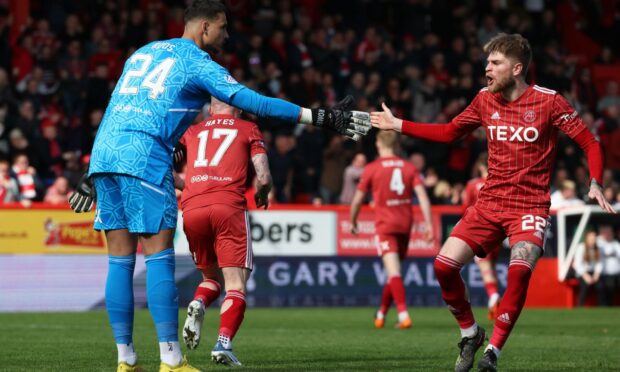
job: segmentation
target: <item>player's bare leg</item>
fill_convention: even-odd
[[[497,282],[498,284],[497,276],[495,270],[495,260],[477,260],[477,262],[482,278],[488,297],[488,310],[489,308],[488,316],[489,320],[494,320],[497,315],[497,310],[499,306],[499,299],[500,299]]]
[[[184,341],[188,349],[196,349],[199,344],[201,336],[201,329],[204,318],[205,309],[218,298],[221,292],[222,273],[218,266],[214,264],[209,267],[201,269],[203,280],[197,287],[193,300],[189,303],[187,311],[187,317],[182,332]]]
[[[143,371],[137,363],[137,355],[134,348],[132,335],[133,331],[133,312],[134,308],[133,287],[133,273],[135,265],[135,255],[137,247],[137,238],[126,229],[118,229],[105,231],[109,257],[108,274],[106,281],[106,306],[111,326],[113,330],[118,352],[118,361],[117,371]]]
[[[507,288],[499,308],[499,315],[496,319],[492,336],[483,356],[478,365],[479,371],[496,371],[497,367],[497,361],[501,350],[508,338],[519,316],[525,302],[530,278],[534,268],[543,251],[542,248],[528,241],[520,241],[512,246],[511,253],[511,258],[508,270]]]
[[[443,298],[459,324],[462,338],[458,345],[460,349],[459,355],[455,364],[455,371],[469,371],[473,365],[475,354],[482,345],[485,338],[485,332],[483,328],[479,327],[475,321],[468,297],[468,293],[460,273],[461,267],[473,259],[474,255],[473,250],[461,239],[454,237],[448,237],[434,263],[436,277],[440,284]]]
[[[398,314],[398,321],[396,325],[396,328],[406,329],[411,327],[412,323],[411,319],[407,310],[405,290],[401,276],[401,265],[398,253],[394,252],[383,253],[382,257],[386,276],[386,281],[397,308]],[[377,320],[384,320],[385,315],[380,309],[377,313],[375,324],[377,327]]]
[[[250,270],[245,268],[233,267],[224,267],[222,270],[225,285],[226,295],[221,307],[220,320],[220,327],[218,339],[211,354],[212,358],[216,363],[220,363],[232,366],[240,366],[242,365],[233,353],[232,346],[232,341],[240,326],[243,320],[246,306],[245,297],[245,289],[246,283],[250,275]]]

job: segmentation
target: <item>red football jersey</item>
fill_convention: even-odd
[[[208,119],[192,126],[185,133],[181,141],[187,146],[187,167],[185,179],[185,187],[182,194],[181,206],[184,211],[212,204],[226,204],[244,209],[246,204],[245,195],[248,165],[254,155],[266,152],[263,137],[257,126],[253,123],[242,120],[229,115],[214,115]]]
[[[486,130],[488,145],[488,177],[478,196],[478,206],[489,210],[548,214],[550,202],[549,185],[556,149],[558,129],[573,139],[586,128],[574,108],[559,94],[552,90],[532,85],[514,102],[506,102],[499,93],[491,94],[486,87],[480,91],[469,106],[452,121],[464,133],[482,125]]]
[[[380,234],[403,233],[409,233],[413,220],[411,201],[413,188],[421,183],[420,177],[415,166],[398,156],[380,158],[366,165],[362,174],[358,189],[366,193],[372,190],[376,216],[375,220],[376,230]]]
[[[471,180],[466,184],[465,189],[463,195],[463,200],[462,204],[464,209],[475,204],[478,198],[478,195],[480,190],[484,184],[486,179],[481,177],[478,177]]]

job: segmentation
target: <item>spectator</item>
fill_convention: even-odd
[[[620,243],[614,239],[614,233],[611,225],[602,225],[599,229],[599,234],[596,243],[600,250],[601,258],[603,265],[600,281],[599,303],[603,306],[613,306],[614,302],[614,297],[620,288]]]
[[[609,106],[614,105],[620,106],[619,86],[618,82],[613,80],[609,80],[606,85],[605,95],[598,101],[597,108],[597,112],[602,112],[606,110]]]
[[[19,117],[17,118],[16,127],[19,128],[29,141],[33,140],[40,137],[41,135],[39,127],[39,121],[36,116],[35,106],[32,101],[28,100],[23,100],[19,108]]]
[[[350,165],[345,169],[343,177],[343,184],[342,191],[340,195],[340,204],[350,204],[354,195],[358,185],[365,166],[367,162],[366,156],[361,153],[357,153],[354,157]]]
[[[40,182],[36,174],[36,170],[29,164],[29,160],[27,155],[21,154],[15,157],[12,167],[12,176],[16,178],[19,190],[18,199],[20,201],[24,200],[31,201],[35,200],[39,195],[38,189],[40,189]]]
[[[12,105],[16,105],[16,100],[13,93],[10,83],[7,71],[0,67],[0,103],[6,103]]]
[[[268,150],[268,157],[274,185],[275,200],[279,203],[286,203],[290,201],[292,184],[293,170],[293,158],[292,151],[295,145],[295,141],[292,135],[280,133],[275,136],[275,145]]]
[[[69,188],[74,189],[77,185],[77,184],[83,173],[83,170],[80,164],[79,157],[79,152],[71,152],[65,152],[62,156],[65,162],[65,166],[63,172],[63,177],[67,179],[69,184]]]
[[[588,292],[590,289],[595,287],[599,282],[603,267],[601,256],[597,243],[597,238],[596,231],[591,230],[586,232],[584,241],[577,246],[573,266],[576,275],[579,280],[579,295],[578,306],[584,306]]]
[[[322,158],[323,165],[320,182],[320,192],[321,198],[324,204],[338,204],[339,200],[339,196],[343,185],[343,179],[342,175],[345,171],[348,161],[348,154],[343,145],[343,138],[340,136],[333,136],[330,140],[327,148],[323,151]]]
[[[44,202],[56,205],[61,204],[67,204],[71,193],[69,186],[68,181],[64,176],[59,176],[54,182],[47,190],[46,194],[44,198]]]
[[[10,166],[8,160],[0,160],[0,204],[3,204],[15,202],[18,200],[19,192],[19,188],[16,180],[11,176],[10,171]]]
[[[10,124],[9,107],[6,101],[4,103],[0,101],[0,158],[5,158],[9,157],[10,146],[9,137],[10,128],[9,127]]]
[[[453,196],[454,196],[450,185],[447,181],[443,180],[439,180],[439,182],[435,186],[432,195],[433,204],[448,205],[452,204]]]
[[[556,210],[564,208],[569,207],[584,205],[585,203],[584,201],[576,197],[576,186],[574,181],[568,180],[562,181],[561,188],[552,193],[551,198],[551,203],[550,210]]]
[[[420,122],[435,122],[438,115],[441,111],[441,101],[439,93],[437,89],[437,82],[434,76],[435,75],[427,74],[424,79],[421,87],[414,97],[414,101],[413,120]]]
[[[324,147],[324,132],[311,125],[305,125],[302,132],[297,138],[297,145],[295,149],[294,168],[299,171],[296,172],[297,179],[295,183],[298,189],[297,194],[307,199],[302,200],[306,202],[311,198],[318,195],[318,190],[322,164],[322,153],[316,150]]]

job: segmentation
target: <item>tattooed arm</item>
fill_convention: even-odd
[[[264,209],[267,209],[269,203],[268,199],[268,195],[271,190],[272,186],[272,180],[269,168],[267,155],[264,153],[260,153],[255,155],[252,159],[253,165],[256,172],[257,178],[256,192],[254,196],[255,201],[258,208],[264,207]]]

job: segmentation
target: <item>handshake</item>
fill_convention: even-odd
[[[355,102],[354,98],[350,94],[330,108],[321,108],[311,109],[312,117],[312,124],[318,127],[330,129],[355,141],[358,141],[369,132],[372,127],[370,119],[370,114],[366,112],[354,111],[350,110],[353,106]]]

